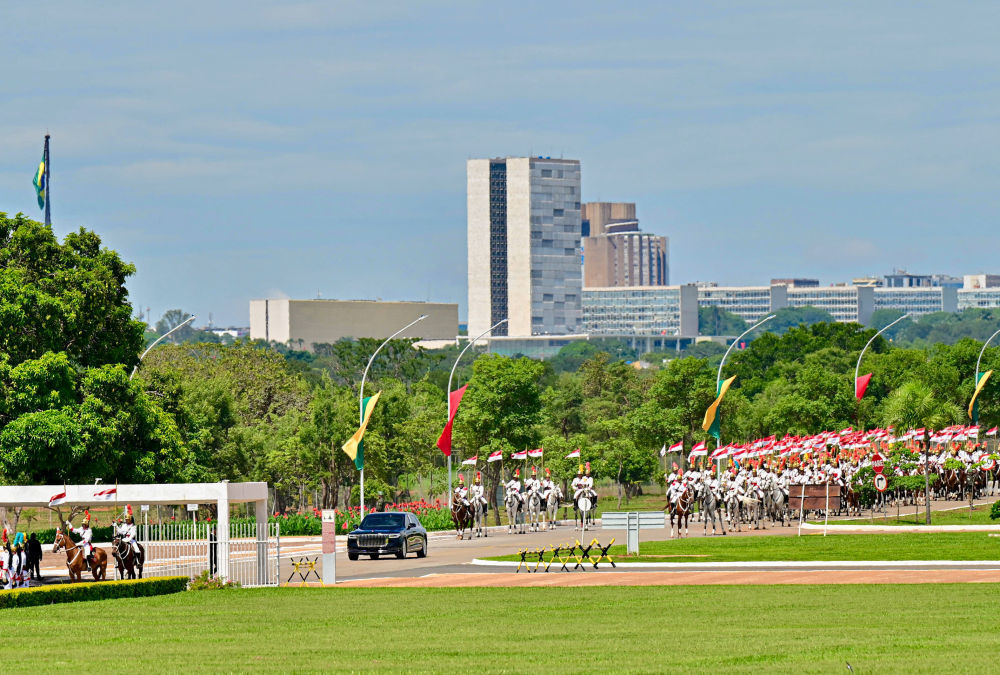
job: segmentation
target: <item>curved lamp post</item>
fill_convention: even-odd
[[[508,319],[504,318],[492,326],[477,337],[471,340],[461,351],[456,359],[450,372],[446,394],[448,413],[446,421],[450,419],[452,414],[450,402],[450,396],[452,389],[452,382],[455,371],[462,357],[466,351],[482,338],[504,323],[507,323]],[[448,504],[449,510],[452,506],[452,480],[451,457],[450,453],[447,457],[448,489]]]
[[[721,378],[722,370],[725,363],[726,359],[733,348],[744,337],[751,332],[765,323],[775,318],[776,315],[772,314],[765,317],[738,336],[730,346],[725,353],[719,367],[717,377],[717,394],[718,394]]]
[[[142,361],[149,352],[151,350],[158,344],[164,340],[170,335],[176,331],[189,324],[196,319],[196,315],[192,315],[157,339],[143,352],[139,358],[139,362],[135,365],[129,377],[129,381],[134,377]]]
[[[1000,330],[998,330],[989,337],[985,342],[981,350],[977,360],[975,371],[974,383],[974,387],[978,385],[980,368],[981,360],[984,354],[985,350],[991,341],[999,334],[1000,334]]]
[[[363,372],[359,394],[359,424],[363,423],[364,417],[364,387],[368,372],[375,358],[382,348],[398,335],[425,318],[429,315],[424,314],[386,338],[371,356]],[[360,486],[359,503],[361,511],[364,512],[364,469],[363,466],[360,472]]]
[[[856,366],[854,381],[854,385],[855,397],[857,397],[857,383],[860,366],[861,361],[865,352],[875,339],[889,328],[899,322],[908,317],[910,313],[906,313],[882,328],[866,343],[859,356]]]
[[[772,314],[762,319],[738,336],[729,347],[726,351],[719,365],[717,376],[717,386],[716,391],[718,396],[721,383],[721,374],[726,360],[731,351],[740,341],[744,337],[765,323],[775,318],[776,315]],[[721,474],[721,459],[717,459],[717,475]],[[716,443],[721,443],[721,437]]]

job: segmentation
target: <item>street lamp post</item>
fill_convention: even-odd
[[[973,382],[974,387],[978,385],[981,360],[988,345],[1000,333],[1000,329],[989,337],[985,342],[978,357],[975,370],[974,383]]]
[[[719,365],[717,376],[717,396],[720,390],[722,370],[728,356],[731,351],[740,341],[744,337],[765,323],[775,318],[776,315],[772,314],[765,317],[738,336],[729,347],[725,353]],[[717,475],[721,473],[721,458],[717,462]],[[717,441],[717,447],[721,442],[721,432],[720,437]]]
[[[507,323],[508,319],[504,318],[470,341],[461,351],[456,359],[450,372],[446,394],[448,413],[446,420],[450,420],[452,415],[450,393],[451,395],[453,377],[460,360],[467,350],[482,338],[503,324]],[[448,489],[448,504],[449,510],[452,506],[452,480],[451,457],[450,453],[447,457]]]
[[[134,378],[139,366],[147,354],[158,344],[164,340],[170,335],[176,331],[189,324],[196,319],[196,315],[192,315],[156,340],[143,352],[139,358],[139,362],[135,365],[129,377],[130,380]]]
[[[371,356],[363,372],[359,394],[359,425],[363,423],[364,419],[364,387],[368,372],[376,356],[390,341],[403,332],[420,321],[427,318],[428,315],[424,314],[386,338]],[[359,501],[360,511],[364,512],[364,468],[363,464],[360,473],[360,478]]]
[[[855,375],[854,379],[855,395],[857,398],[857,383],[860,366],[861,361],[865,352],[868,348],[878,336],[897,323],[908,317],[908,312],[900,317],[888,324],[878,331],[872,337],[866,344],[859,355],[859,358],[856,365]]]

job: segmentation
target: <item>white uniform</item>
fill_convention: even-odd
[[[469,492],[471,499],[473,503],[477,502],[477,501],[485,506],[487,502],[484,496],[484,489],[482,485],[474,483]]]
[[[541,496],[543,502],[547,501],[550,492],[554,489],[555,485],[553,481],[549,478],[546,478],[541,481]]]
[[[580,496],[584,487],[584,479],[582,475],[577,475],[571,483],[571,487],[573,488],[574,492],[573,498],[575,502]]]
[[[91,555],[93,548],[92,542],[93,534],[93,530],[88,525],[87,527],[73,528],[68,524],[71,532],[81,537],[81,544],[84,550],[84,554],[87,558]]]
[[[508,498],[512,495],[516,496],[516,500],[523,502],[523,497],[521,493],[521,484],[519,478],[513,478],[505,485],[506,495]]]
[[[463,484],[455,488],[455,498],[464,505],[468,506],[469,502],[467,498],[468,490]]]
[[[116,528],[118,533],[126,542],[130,544],[134,552],[138,555],[139,551],[137,540],[137,526],[133,523],[131,524],[122,522]]]
[[[5,549],[0,549],[0,580],[3,584],[3,588],[6,590],[13,588],[13,582],[10,567],[10,560],[11,554]]]

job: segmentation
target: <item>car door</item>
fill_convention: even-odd
[[[408,550],[419,550],[423,548],[423,540],[418,531],[419,523],[413,514],[407,514],[407,532]]]

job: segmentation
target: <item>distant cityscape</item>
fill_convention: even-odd
[[[670,286],[670,249],[668,236],[641,231],[635,202],[582,202],[580,160],[540,157],[475,158],[467,161],[468,336],[484,335],[492,350],[511,353],[545,354],[576,339],[596,337],[644,341],[648,350],[673,347],[699,338],[698,308],[717,307],[752,323],[782,308],[813,307],[827,312],[835,321],[868,324],[877,310],[894,310],[915,317],[935,312],[958,312],[969,308],[1000,309],[1000,275],[990,274],[915,274],[898,269],[882,276],[866,276],[826,286],[811,278],[772,278],[767,286],[721,286],[711,280]],[[454,342],[458,332],[458,303],[417,303],[364,301],[263,299],[251,301],[249,337],[311,348],[312,343],[332,342],[345,337],[385,337],[396,330],[414,313],[426,313],[432,318],[411,329],[411,336],[423,338],[428,344]]]

